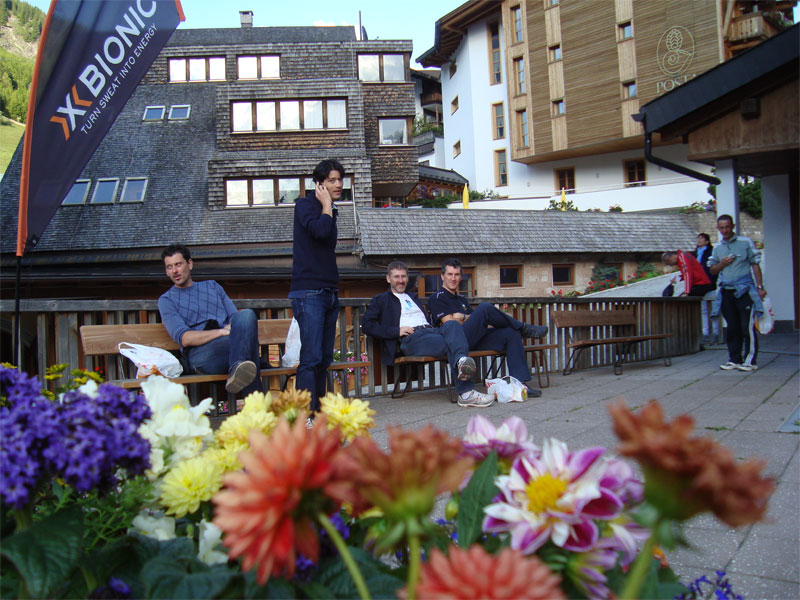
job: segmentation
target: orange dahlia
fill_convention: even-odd
[[[436,548],[431,553],[430,560],[422,565],[420,577],[416,590],[418,599],[529,599],[558,600],[567,598],[560,588],[560,577],[552,573],[544,563],[535,556],[525,557],[520,551],[506,548],[494,555],[488,554],[480,545],[473,545],[467,551],[451,545],[448,557]],[[400,594],[403,599],[407,596],[405,588]]]
[[[316,563],[319,553],[318,536],[313,524],[314,516],[321,512],[329,514],[338,508],[339,503],[331,497],[338,484],[332,465],[340,451],[340,434],[338,430],[328,431],[322,415],[313,429],[307,429],[304,421],[299,419],[291,426],[283,417],[269,438],[258,430],[250,433],[250,450],[239,455],[244,470],[227,474],[223,479],[224,489],[213,497],[216,507],[214,523],[225,533],[224,542],[231,558],[243,556],[243,570],[256,568],[259,584],[265,583],[270,576],[293,576],[298,552]]]
[[[635,458],[640,464],[645,474],[645,497],[660,509],[665,516],[682,520],[709,509],[721,520],[734,527],[760,520],[766,511],[768,499],[774,488],[774,479],[760,475],[765,463],[752,459],[742,462],[737,461],[732,452],[711,437],[689,437],[694,428],[694,419],[688,415],[681,415],[671,422],[666,422],[660,405],[656,401],[652,401],[635,415],[622,402],[608,407],[614,422],[614,429],[621,442],[619,450],[621,454]]]

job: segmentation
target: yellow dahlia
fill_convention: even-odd
[[[311,400],[311,393],[307,390],[297,390],[292,388],[280,392],[272,402],[272,411],[279,416],[285,414],[291,423],[299,416],[304,415],[308,412]]]
[[[254,391],[244,398],[244,405],[241,412],[259,412],[270,411],[272,402],[270,392],[265,393],[258,391]]]
[[[293,576],[299,552],[316,563],[319,555],[319,544],[313,521],[318,513],[330,514],[339,508],[340,484],[332,466],[342,452],[339,431],[327,429],[326,418],[323,414],[312,429],[307,429],[304,421],[298,419],[291,427],[285,417],[281,419],[270,438],[257,430],[250,433],[250,449],[238,456],[245,469],[223,476],[225,488],[213,498],[216,506],[214,523],[225,533],[223,545],[228,546],[230,558],[243,557],[243,570],[257,569],[258,584],[264,584],[270,576]]]
[[[257,410],[253,409],[247,410],[246,408],[240,412],[231,416],[224,420],[215,434],[216,441],[223,446],[234,443],[244,444],[247,443],[248,435],[251,430],[256,430],[267,434],[271,432],[277,422],[277,418],[272,412],[265,410]]]
[[[567,598],[559,587],[560,578],[551,572],[545,564],[535,556],[525,557],[520,551],[506,548],[493,555],[489,554],[478,544],[464,550],[452,545],[447,556],[437,549],[433,549],[429,561],[422,565],[420,577],[416,590],[419,600],[430,599],[522,599],[560,600]],[[407,596],[404,588],[400,594],[402,599]]]
[[[328,393],[321,401],[321,411],[328,416],[328,427],[332,428],[338,426],[341,430],[343,438],[349,442],[359,435],[368,434],[368,429],[376,425],[372,418],[376,411],[369,408],[369,402],[358,399],[349,400],[340,394]]]
[[[242,465],[238,458],[239,454],[243,451],[248,449],[248,444],[237,441],[233,441],[223,446],[213,446],[208,448],[204,451],[202,456],[206,459],[215,463],[219,466],[223,474],[232,471],[240,470]]]
[[[212,461],[199,457],[182,460],[165,475],[161,484],[161,502],[166,508],[166,514],[173,514],[179,518],[187,514],[197,511],[201,502],[209,500],[220,489],[222,472],[219,466]]]

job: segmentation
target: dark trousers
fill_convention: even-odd
[[[692,286],[687,295],[694,297],[703,297],[706,293],[715,289],[715,284],[700,284]]]
[[[484,302],[478,305],[463,325],[470,350],[492,350],[505,353],[509,372],[514,377],[524,383],[530,380],[530,369],[527,363],[523,347],[521,333],[522,323],[489,303]]]
[[[470,381],[460,381],[457,377],[457,363],[460,358],[468,354],[469,348],[464,329],[457,321],[449,321],[438,328],[419,329],[413,333],[401,338],[400,349],[407,356],[441,356],[446,355],[451,369],[451,380],[455,382],[456,391],[460,395],[474,388],[474,384]]]
[[[727,344],[730,361],[736,364],[744,364],[755,365],[758,351],[758,338],[754,327],[756,319],[753,306],[753,301],[747,292],[737,298],[734,290],[722,289],[721,313],[727,323]]]

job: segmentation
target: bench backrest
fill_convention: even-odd
[[[575,327],[620,326],[625,326],[636,325],[636,316],[634,310],[630,309],[616,309],[612,310],[586,310],[564,311],[553,311],[552,316],[555,326],[560,328]]]
[[[118,343],[123,342],[128,342],[157,347],[171,351],[179,351],[179,346],[169,335],[163,324],[158,323],[152,324],[94,325],[85,325],[80,327],[80,334],[84,355],[89,356],[118,354]],[[259,345],[285,344],[290,324],[292,319],[263,319],[258,321]]]

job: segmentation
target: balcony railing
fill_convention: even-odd
[[[66,363],[72,368],[102,369],[108,380],[128,376],[119,372],[115,362],[83,356],[79,338],[79,326],[91,324],[131,324],[160,322],[156,300],[29,300],[21,302],[21,317],[23,348],[23,369],[42,378],[46,367],[53,364]],[[700,305],[696,298],[564,298],[472,298],[473,305],[485,300],[525,322],[550,325],[551,329],[543,343],[557,345],[556,349],[546,351],[549,370],[555,372],[562,370],[569,355],[564,331],[552,329],[551,314],[553,310],[609,310],[622,307],[636,311],[639,334],[672,333],[666,344],[666,352],[672,356],[697,352],[700,347]],[[347,335],[337,335],[337,347],[342,354],[365,352],[373,364],[366,378],[354,377],[351,393],[360,398],[391,393],[397,375],[396,368],[381,365],[378,347],[361,331],[360,320],[370,299],[342,298],[338,329]],[[286,299],[260,300],[234,300],[238,308],[252,308],[260,319],[291,317],[290,301]],[[412,387],[416,390],[439,388],[445,385],[446,364],[430,363],[419,368]],[[603,346],[584,353],[576,368],[584,368],[613,365],[615,348]],[[661,357],[661,341],[637,344],[630,356],[631,363]],[[13,329],[13,301],[4,300],[0,302],[3,325],[3,348],[10,348],[10,333]],[[262,349],[262,355],[276,359],[277,348]],[[485,375],[488,365],[482,363],[479,375]],[[1,360],[12,362],[10,355]]]

